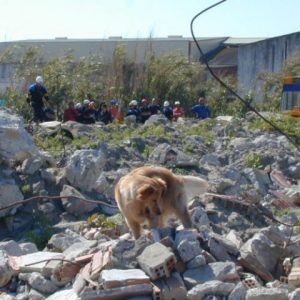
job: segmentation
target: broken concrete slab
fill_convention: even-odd
[[[289,275],[288,276],[288,284],[290,288],[296,288],[300,287],[300,267],[294,266],[293,266]]]
[[[80,299],[83,300],[119,300],[126,299],[130,297],[134,297],[152,295],[152,290],[153,288],[151,284],[142,284],[138,285],[132,285],[128,286],[102,290],[87,290],[82,293]]]
[[[246,296],[246,300],[288,300],[288,291],[287,289],[277,288],[273,288],[257,287],[259,288],[248,289]]]
[[[60,253],[54,252],[49,252],[45,251],[43,252],[39,251],[41,252],[32,253],[24,255],[18,257],[14,256],[9,256],[9,265],[13,271],[18,272],[38,272],[42,273],[43,269],[46,265],[49,260],[54,259],[63,259],[64,257],[65,256]]]
[[[216,262],[200,267],[201,268],[187,270],[183,275],[184,282],[189,290],[198,284],[202,284],[207,281],[218,280],[226,282],[236,282],[240,280],[239,276],[236,269],[236,265],[232,262]]]
[[[125,286],[132,285],[147,284],[151,284],[149,276],[146,275],[145,272],[139,269],[119,270],[121,269],[111,269],[109,270],[103,270],[100,275],[101,280],[104,288],[107,289]]]
[[[52,279],[55,283],[56,285],[63,286],[67,284],[69,282],[73,280],[81,268],[81,265],[80,265],[76,263],[68,262],[64,262],[55,267],[52,273]]]
[[[188,300],[194,300],[203,299],[205,295],[210,295],[228,297],[235,287],[235,283],[226,283],[218,280],[214,280],[212,281],[204,282],[203,284],[199,284],[194,287],[190,290],[189,290],[187,294]]]
[[[80,300],[80,298],[73,289],[64,289],[66,290],[62,290],[58,291],[52,295],[46,298],[45,300]]]
[[[67,260],[72,260],[79,256],[81,256],[87,254],[91,248],[97,245],[97,241],[89,241],[87,240],[83,242],[76,242],[67,248],[63,253],[63,254]]]

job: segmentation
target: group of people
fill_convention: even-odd
[[[148,100],[145,98],[143,98],[138,106],[138,100],[132,100],[129,104],[129,108],[126,115],[127,117],[131,116],[135,116],[136,122],[144,123],[151,115],[159,114],[163,114],[168,120],[176,122],[180,118],[184,117],[185,112],[179,101],[174,101],[174,107],[172,107],[169,101],[165,100],[162,107],[160,106],[157,99],[153,98],[151,104],[148,104]],[[204,96],[198,99],[198,103],[191,108],[192,113],[194,113],[195,117],[199,119],[205,119],[211,117],[211,112],[210,108],[206,105]]]
[[[106,104],[105,102],[101,102],[98,108],[95,101],[88,99],[86,99],[76,104],[72,101],[68,101],[68,107],[64,110],[63,119],[64,122],[70,121],[74,121],[86,124],[91,124],[97,121],[107,124],[112,122],[115,120],[122,121],[123,115],[118,102],[116,99],[111,100],[110,105]],[[125,118],[129,118],[138,123],[145,123],[151,115],[162,114],[169,120],[175,122],[180,118],[184,117],[185,113],[184,109],[179,101],[174,101],[174,106],[173,108],[168,100],[163,102],[163,106],[161,107],[157,99],[153,98],[150,104],[146,98],[143,98],[140,103],[136,100],[130,101],[128,109],[125,115]],[[55,120],[55,113],[50,104],[48,95],[41,76],[36,76],[36,82],[29,87],[27,101],[31,106],[33,110],[33,121],[38,122],[50,121]],[[210,108],[206,105],[204,97],[200,97],[197,104],[190,109],[197,119],[204,119],[212,117]]]
[[[137,123],[144,123],[152,115],[158,114],[162,114],[171,121],[177,121],[179,117],[184,117],[184,108],[181,106],[179,101],[175,101],[174,108],[172,108],[169,101],[164,101],[162,108],[154,97],[149,105],[147,98],[143,98],[139,105],[137,100],[132,100],[129,104],[129,108],[126,114],[126,117],[134,116]]]
[[[110,108],[105,102],[100,103],[99,108],[97,108],[96,102],[92,100],[86,99],[81,103],[77,103],[76,106],[72,100],[68,104],[68,108],[64,110],[63,118],[64,122],[70,121],[74,121],[85,124],[92,124],[97,121],[102,122],[105,124],[111,123],[114,119],[118,118],[119,111],[117,102],[114,98],[111,102]]]

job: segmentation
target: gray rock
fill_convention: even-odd
[[[218,156],[219,155],[213,154],[207,154],[203,156],[200,160],[199,164],[202,165],[206,164],[214,166],[219,167],[221,166],[221,162]]]
[[[245,252],[246,253],[252,253],[263,266],[270,272],[274,272],[279,258],[280,258],[283,253],[283,249],[276,245],[262,233],[257,233],[259,234],[256,234],[250,239],[241,247],[241,251]]]
[[[298,180],[299,178],[300,180],[300,163],[297,163],[297,164],[290,166],[289,165],[288,171],[289,175],[293,178]]]
[[[52,236],[48,242],[47,246],[53,250],[54,248],[54,250],[59,252],[59,251],[63,252],[64,251],[75,243],[80,242],[84,243],[89,241],[80,235],[74,232],[69,229],[67,229],[63,232],[56,234],[52,235]]]
[[[104,194],[109,199],[114,199],[114,187],[121,177],[129,173],[129,169],[125,168],[122,168],[115,171],[103,172],[100,175],[97,179],[93,188],[93,189],[99,193]]]
[[[12,256],[21,256],[23,253],[21,248],[20,248],[19,244],[14,241],[15,240],[11,240],[4,242],[0,242],[0,250],[1,250],[5,251],[7,255]]]
[[[230,294],[228,298],[228,300],[244,300],[246,299],[246,295],[248,288],[246,288],[244,284],[241,282],[237,284]]]
[[[230,283],[226,283],[216,280],[212,280],[214,281],[209,281],[202,284],[199,284],[194,287],[190,290],[188,291],[187,295],[187,299],[190,300],[195,300],[204,299],[202,298],[206,295],[225,296],[228,296],[234,288],[236,284]]]
[[[240,249],[241,245],[242,247],[243,242],[241,238],[235,230],[230,230],[228,234],[225,236],[226,240],[227,240],[232,243],[234,244],[237,249]]]
[[[300,300],[300,288],[297,288],[297,289],[293,291],[293,292],[289,294],[289,300]]]
[[[8,262],[8,258],[5,251],[1,250],[0,251],[0,288],[6,286],[4,285],[8,284],[11,279],[13,275],[13,273],[9,267]]]
[[[90,203],[86,201],[81,200],[77,198],[75,198],[69,197],[71,198],[62,199],[62,203],[65,209],[68,213],[78,215],[90,212],[96,208],[98,204],[94,203]],[[84,196],[73,187],[68,185],[64,185],[62,190],[60,194],[60,196],[64,197],[65,196],[73,196],[85,199],[86,197]]]
[[[287,289],[277,288],[271,288],[260,287],[256,288],[253,288],[248,290],[246,296],[246,300],[288,300],[288,291]]]
[[[169,122],[169,120],[162,114],[158,114],[154,115],[151,115],[146,121],[144,125],[145,126],[156,124],[168,124]]]
[[[162,143],[157,146],[150,155],[149,157],[149,161],[156,164],[166,165],[183,166],[191,166],[198,167],[198,162],[190,156],[185,154],[181,151],[175,147],[172,146],[166,143]]]
[[[187,263],[187,268],[189,269],[198,268],[206,264],[206,260],[204,255],[201,254],[196,256]]]
[[[106,161],[106,154],[104,148],[97,150],[78,150],[70,157],[64,170],[66,180],[73,186],[79,188],[84,191],[91,191],[95,184],[96,180],[104,169]]]
[[[23,119],[15,114],[10,110],[6,108],[0,108],[0,156],[6,159],[11,159],[19,161],[22,161],[27,158],[39,156],[39,150],[35,145],[33,141],[32,137],[25,129]]]
[[[43,294],[32,288],[29,293],[28,296],[29,299],[32,300],[44,300],[45,298]]]
[[[37,171],[40,169],[43,164],[43,160],[42,157],[31,157],[23,161],[21,169],[23,174],[32,175]]]
[[[184,272],[183,277],[185,283],[188,289],[192,288],[198,284],[202,284],[207,281],[216,280],[225,281],[223,282],[229,281],[231,282],[239,280],[239,276],[237,272],[235,264],[232,262],[214,262],[196,269],[191,269]]]
[[[22,254],[26,254],[38,252],[38,248],[37,247],[34,243],[30,242],[25,242],[27,243],[20,243],[19,245],[22,251]]]
[[[203,225],[209,227],[210,227],[210,221],[207,215],[205,210],[200,206],[196,207],[195,207],[192,212],[191,217],[192,222],[195,227],[200,230],[200,229]]]
[[[58,169],[54,168],[46,168],[48,169],[44,169],[40,170],[40,175],[42,179],[46,182],[51,184],[55,184],[57,183]]]
[[[138,240],[134,241],[135,240],[126,240],[128,239],[121,240],[117,240],[116,244],[112,246],[113,259],[115,269],[116,268],[134,268],[138,267],[137,256],[138,256],[143,252],[146,247],[152,244],[152,241],[148,239],[144,236],[141,236]]]
[[[176,232],[175,240],[175,244],[177,248],[178,246],[181,242],[185,240],[192,241],[198,241],[199,236],[198,232],[193,229],[184,229]]]
[[[232,149],[237,151],[239,152],[244,151],[248,151],[254,147],[255,147],[254,143],[253,143],[247,138],[234,138],[230,141],[229,145]]]
[[[22,201],[24,198],[19,188],[15,183],[13,180],[8,180],[10,181],[0,179],[0,208],[2,208],[13,204],[19,201]],[[17,205],[13,207],[0,211],[0,217],[3,217],[16,212]]]
[[[187,262],[191,260],[196,256],[200,255],[202,251],[199,241],[195,240],[194,241],[182,240],[177,247],[178,252],[182,260],[182,261]]]
[[[261,194],[266,195],[271,184],[271,182],[267,173],[257,169],[253,169],[247,168],[244,171],[244,172],[247,176],[251,182],[254,186]]]
[[[37,272],[34,272],[30,273],[20,273],[18,278],[26,282],[34,289],[43,294],[51,294],[55,292],[59,289],[52,281],[45,278],[39,273]]]

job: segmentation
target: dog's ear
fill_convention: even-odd
[[[165,193],[167,189],[167,185],[165,181],[162,179],[158,177],[155,177],[155,179],[159,186],[159,188],[161,191],[161,195],[165,195],[163,194]]]
[[[153,194],[156,190],[152,185],[149,184],[145,184],[137,190],[137,200],[143,200]]]

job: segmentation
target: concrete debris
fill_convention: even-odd
[[[169,277],[175,266],[176,258],[174,254],[166,247],[159,243],[154,243],[146,248],[141,255],[136,258],[140,266],[150,277],[153,280],[163,277]]]
[[[160,115],[151,117],[141,129],[146,132],[156,126],[163,128],[164,134],[138,134],[114,143],[99,141],[99,136],[109,134],[113,137],[115,126],[91,125],[68,122],[60,125],[74,138],[93,141],[93,148],[89,149],[89,142],[83,145],[65,144],[64,153],[41,151],[35,145],[31,135],[25,130],[22,119],[5,109],[0,109],[0,189],[0,209],[20,201],[24,203],[0,210],[0,299],[7,300],[160,300],[221,300],[286,300],[300,300],[300,246],[299,221],[300,191],[297,182],[300,178],[300,153],[276,133],[249,130],[249,119],[219,118],[208,123],[206,128],[215,135],[214,141],[208,143],[206,137],[198,134],[185,135],[181,126],[187,126],[200,133],[198,121],[187,119],[182,123],[171,123]],[[164,228],[146,228],[139,240],[134,240],[123,217],[115,206],[114,188],[119,179],[133,169],[146,164],[153,164],[168,167],[185,178],[192,175],[207,180],[210,186],[206,194],[189,188],[185,190],[193,228],[184,228],[176,216],[171,214]],[[43,138],[58,132],[47,126],[33,126],[33,134]],[[135,130],[122,123],[118,128],[121,135],[127,136],[127,130]],[[76,197],[98,201],[99,203],[89,203]],[[68,199],[61,199],[58,195],[72,197]],[[30,202],[23,201],[32,196],[34,200]],[[45,196],[56,195],[52,199]]]

